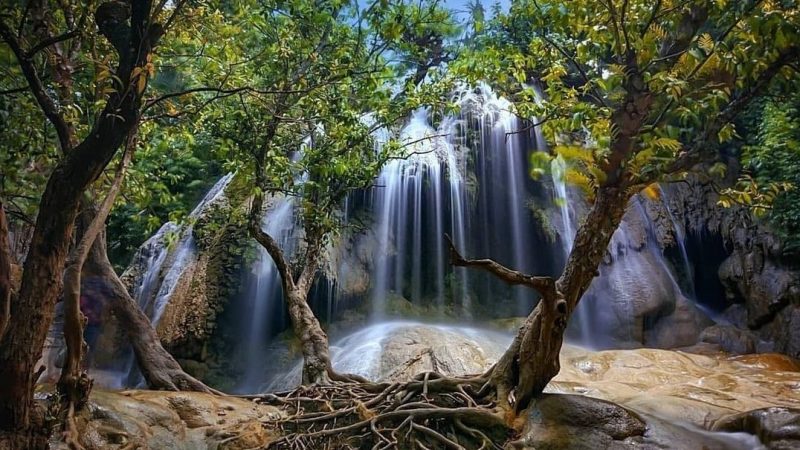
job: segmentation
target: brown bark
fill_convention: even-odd
[[[605,253],[612,236],[622,219],[630,194],[619,188],[601,187],[591,210],[579,229],[564,272],[557,281],[547,277],[534,277],[507,268],[491,260],[466,260],[450,245],[451,263],[456,266],[480,268],[511,284],[524,285],[536,290],[541,296],[541,300],[521,326],[510,346],[488,374],[489,381],[496,392],[498,405],[510,413],[509,420],[526,409],[532,399],[542,393],[545,387],[560,370],[559,355],[566,326],[582,295],[590,284]]]
[[[12,287],[11,274],[11,263],[12,259],[11,254],[8,236],[9,232],[4,205],[0,199],[0,343],[2,343],[5,330],[10,319],[10,311]]]
[[[133,348],[138,366],[151,389],[175,391],[195,391],[221,394],[185,372],[174,358],[163,347],[154,328],[147,317],[139,308],[114,270],[107,256],[104,231],[95,241],[84,267],[85,272],[104,280],[109,288],[110,306]]]
[[[9,323],[0,352],[0,417],[0,428],[23,436],[30,433],[34,383],[34,365],[41,353],[46,335],[54,316],[55,303],[62,287],[64,266],[81,198],[87,187],[96,180],[113,157],[137,119],[142,94],[136,87],[136,80],[131,78],[133,69],[144,65],[161,32],[161,28],[150,20],[151,2],[146,0],[133,0],[130,5],[129,15],[117,17],[118,23],[125,24],[130,17],[130,26],[116,27],[117,34],[109,33],[108,23],[101,23],[102,16],[96,15],[100,31],[110,39],[115,39],[121,29],[127,30],[124,47],[119,47],[118,84],[86,138],[74,148],[65,149],[65,155],[50,175],[39,205],[37,219],[30,249],[25,261],[19,294],[11,306],[11,316],[16,319]],[[30,63],[31,57],[23,53],[9,27],[0,20],[0,36],[12,47],[32,91],[38,101],[48,96],[34,74],[24,70]],[[48,113],[46,102],[40,102],[44,112]],[[67,138],[66,145],[72,146]]]
[[[308,291],[304,289],[296,288],[285,295],[289,313],[294,331],[301,343],[303,358],[302,385],[324,383],[330,380],[329,373],[331,366],[328,343],[328,338],[306,300]]]
[[[64,306],[64,325],[63,332],[67,349],[66,358],[57,387],[62,399],[72,412],[81,409],[87,399],[93,383],[82,367],[85,343],[83,337],[85,319],[80,309],[81,285],[81,273],[89,252],[97,237],[105,227],[105,222],[111,210],[122,185],[125,171],[132,155],[136,130],[133,129],[112,183],[101,206],[96,212],[89,225],[83,232],[76,246],[69,255],[65,271],[63,296]]]
[[[307,227],[305,243],[304,266],[299,270],[299,274],[295,278],[295,268],[287,260],[277,241],[260,227],[263,208],[263,194],[259,191],[254,195],[249,216],[248,231],[261,246],[265,248],[275,263],[281,279],[283,292],[293,329],[301,344],[303,359],[302,384],[325,384],[331,381],[366,381],[363,377],[349,374],[339,374],[334,371],[331,364],[328,337],[307,302],[307,298],[319,265],[322,239]]]

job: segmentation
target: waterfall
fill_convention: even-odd
[[[221,198],[225,189],[233,179],[234,173],[228,173],[215,183],[209,191],[187,217],[187,225],[183,228],[172,222],[167,222],[150,238],[145,242],[134,257],[134,261],[139,261],[140,273],[134,280],[132,288],[132,295],[141,309],[148,317],[152,325],[156,327],[178,283],[189,265],[193,263],[197,256],[193,232],[193,224],[204,212]],[[128,348],[116,364],[107,371],[113,374],[107,382],[108,387],[135,387],[143,385],[144,379],[136,366],[132,349]],[[171,237],[177,233],[181,236],[173,249],[170,245]]]
[[[244,300],[248,302],[245,316],[242,321],[244,325],[241,341],[244,352],[244,375],[237,388],[241,392],[255,392],[264,380],[266,352],[266,344],[271,337],[285,326],[283,322],[285,310],[280,276],[273,259],[263,247],[259,245],[257,258],[251,269],[249,286]],[[262,225],[265,232],[274,238],[288,257],[293,253],[296,244],[294,202],[291,197],[279,197],[265,213]]]
[[[674,240],[680,252],[685,284],[682,288],[688,297],[698,309],[702,311],[705,315],[716,323],[721,324],[729,324],[729,321],[720,314],[714,311],[700,302],[694,280],[694,268],[690,260],[686,246],[686,235],[684,225],[678,221],[669,205],[669,196],[667,190],[660,186],[659,190],[662,203],[670,219],[671,226],[675,233]]]
[[[572,209],[573,202],[570,198],[568,188],[566,184],[566,176],[567,164],[562,156],[558,155],[551,161],[551,171],[554,189],[554,203],[559,208],[561,226],[559,232],[564,258],[564,264],[566,264],[573,246],[576,233],[576,227],[577,219],[574,215]],[[579,325],[579,341],[586,346],[591,342],[592,328],[588,301],[579,303],[574,313],[575,320]]]
[[[369,320],[373,327],[398,318],[397,313],[409,311],[400,299],[411,302],[416,318],[461,320],[504,318],[529,314],[537,294],[523,287],[510,287],[485,273],[449,266],[445,234],[449,235],[458,249],[468,258],[490,258],[522,272],[532,274],[557,273],[571,250],[584,204],[579,195],[566,184],[567,161],[557,156],[551,163],[553,189],[530,178],[528,167],[530,154],[548,149],[540,128],[521,123],[514,114],[512,104],[496,94],[485,84],[473,88],[461,87],[452,96],[460,111],[442,114],[427,108],[416,109],[399,129],[381,128],[373,132],[377,152],[394,137],[402,146],[402,154],[386,162],[371,188],[355,193],[345,200],[341,217],[360,223],[371,216],[371,232],[347,234],[330,253],[336,255],[316,284],[308,301],[318,316],[329,321],[342,311],[336,311],[337,299],[350,308],[364,302],[364,308],[338,323],[353,326]],[[630,210],[612,238],[604,264],[577,309],[569,331],[571,339],[577,330],[581,343],[594,347],[630,346],[644,341],[642,318],[663,318],[682,293],[660,248],[642,204]],[[239,373],[234,375],[238,392],[255,392],[275,370],[263,362],[284,346],[272,340],[288,326],[279,277],[271,257],[260,247],[243,274],[243,292],[231,317],[236,321],[237,330],[228,334]],[[190,215],[189,225],[182,229],[167,223],[148,244],[147,267],[136,287],[136,299],[156,324],[186,269],[198,257],[190,224],[222,191],[229,180],[222,179]],[[291,197],[272,197],[264,212],[263,229],[275,238],[286,253],[291,255],[301,234]],[[551,211],[560,244],[554,244],[541,235],[542,219],[534,213],[555,204]],[[357,274],[356,288],[351,290],[345,279],[348,269]],[[166,236],[180,236],[170,250],[165,247]],[[368,115],[362,119],[369,125],[372,118]],[[337,298],[339,288],[347,297]],[[682,247],[684,262],[689,258]]]
[[[569,198],[565,179],[566,169],[566,162],[560,154],[551,161],[551,170],[554,186],[555,202],[560,211],[561,227],[560,234],[564,255],[568,256],[573,246],[575,235],[575,220],[571,212],[571,203]]]
[[[669,205],[669,197],[666,189],[659,187],[662,203],[670,219],[671,224],[675,234],[674,239],[679,249],[681,255],[687,290],[687,294],[696,297],[696,290],[694,285],[693,272],[693,268],[690,261],[686,247],[686,238],[683,226],[675,217]]]
[[[386,317],[388,296],[395,295],[404,297],[417,305],[428,299],[440,310],[444,307],[446,266],[444,234],[446,229],[457,242],[465,242],[463,210],[465,204],[464,197],[463,178],[458,169],[458,156],[451,136],[452,122],[446,122],[437,130],[430,124],[430,111],[426,108],[420,108],[414,112],[398,137],[406,147],[406,157],[390,160],[381,171],[373,191],[373,203],[378,243],[374,258],[375,264],[373,277],[372,298],[373,317],[378,320]],[[455,205],[451,210],[450,227],[445,222],[446,206]],[[445,183],[449,195],[445,199]]]

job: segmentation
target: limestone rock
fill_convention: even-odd
[[[216,396],[204,393],[139,391],[109,392],[96,390],[91,393],[89,405],[77,418],[81,444],[88,450],[108,450],[132,448],[203,450],[235,450],[265,446],[273,437],[261,423],[279,419],[282,414],[278,409],[237,398]]]
[[[769,449],[795,449],[800,447],[800,409],[780,407],[772,407],[754,410],[729,416],[722,419],[713,425],[715,430],[729,432],[746,432],[758,436],[762,443],[766,444]]]
[[[751,332],[736,327],[731,325],[715,325],[705,329],[700,336],[700,341],[708,343],[718,345],[720,349],[733,354],[747,354],[756,352],[758,341],[757,337]]]

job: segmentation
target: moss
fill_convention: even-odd
[[[546,209],[540,207],[535,201],[529,201],[527,205],[531,213],[533,219],[538,228],[549,243],[555,243],[557,239],[557,231],[552,223],[551,218]]]

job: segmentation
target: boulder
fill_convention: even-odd
[[[661,348],[678,348],[696,343],[704,328],[714,323],[690,300],[678,292],[674,310],[669,314],[658,319],[650,329],[645,330],[644,345],[648,347]]]
[[[722,264],[719,269],[719,277],[731,297],[737,297],[746,299],[747,317],[748,327],[757,328],[773,320],[776,315],[789,305],[800,303],[800,273],[788,270],[784,267],[779,265],[765,254],[762,249],[757,248],[748,252],[741,250],[736,250]]]
[[[795,449],[800,448],[800,409],[781,407],[772,407],[754,410],[725,417],[715,423],[713,429],[717,431],[732,432],[744,432],[755,435],[770,449],[781,450]]]
[[[77,416],[78,432],[81,444],[87,450],[107,450],[136,448],[190,450],[234,450],[264,447],[274,437],[263,424],[281,418],[283,412],[273,407],[254,403],[243,399],[190,392],[127,391],[112,392],[93,390],[87,408]]]
[[[744,330],[731,325],[714,325],[704,329],[700,336],[700,341],[703,342],[716,345],[722,350],[730,353],[742,355],[756,352],[758,344],[758,338],[751,332],[745,329]]]
[[[529,410],[529,418],[521,439],[514,445],[518,447],[542,450],[572,449],[581,450],[619,448],[635,448],[636,442],[640,441],[646,430],[646,424],[639,416],[623,407],[607,401],[576,395],[558,395],[548,394],[534,401]]]

